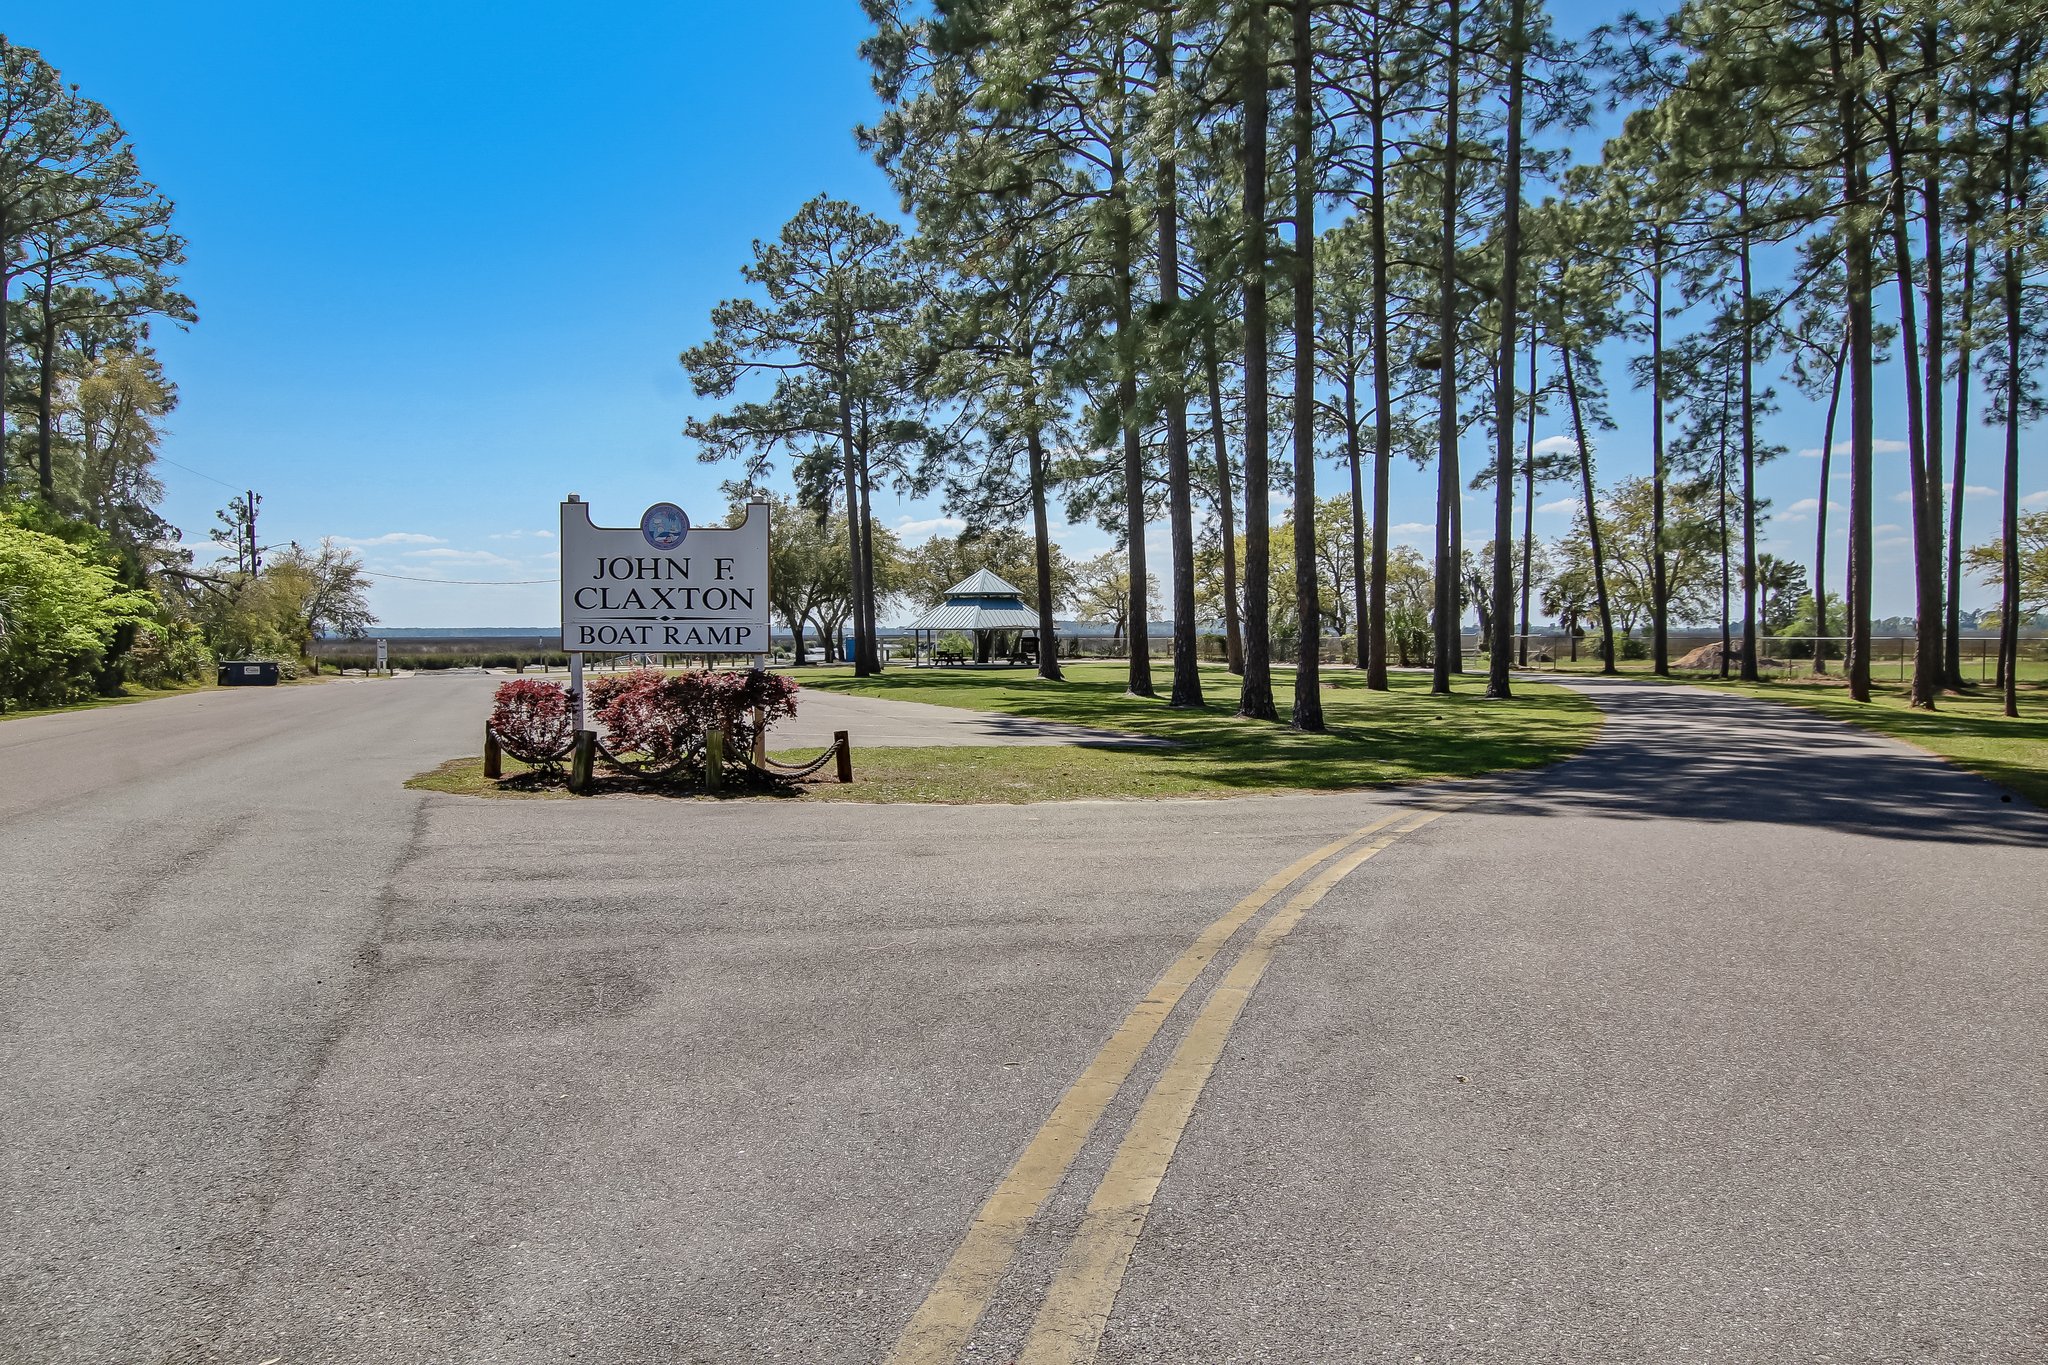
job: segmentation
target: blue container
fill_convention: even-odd
[[[276,686],[279,681],[278,665],[275,661],[254,660],[250,661],[220,661],[217,668],[217,686]]]

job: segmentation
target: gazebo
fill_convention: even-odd
[[[910,623],[918,665],[927,661],[951,663],[980,662],[989,653],[988,636],[1010,630],[1032,632],[1020,640],[1018,653],[1013,658],[1027,658],[1042,644],[1035,638],[1039,620],[1037,612],[1026,605],[1019,590],[985,568],[946,590],[943,600]],[[955,632],[972,635],[976,643],[974,658],[940,656],[935,649],[936,636]],[[927,636],[931,637],[934,648],[926,648]]]

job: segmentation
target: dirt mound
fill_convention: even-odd
[[[1672,661],[1671,666],[1677,669],[1718,671],[1721,665],[1723,646],[1718,642],[1713,642],[1694,649]],[[1731,666],[1740,659],[1740,648],[1730,645],[1728,657]]]
[[[1719,671],[1722,663],[1722,645],[1718,642],[1710,642],[1671,661],[1674,669],[1696,671]],[[1742,657],[1741,644],[1731,641],[1726,656],[1731,670],[1739,668]],[[1759,657],[1759,668],[1782,668],[1786,666],[1784,660],[1770,656],[1767,651]]]

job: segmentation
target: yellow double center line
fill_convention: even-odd
[[[932,1290],[887,1357],[885,1365],[951,1365],[959,1358],[1039,1209],[1050,1196],[1171,1011],[1237,930],[1308,871],[1334,859],[1261,927],[1208,999],[1135,1117],[1094,1196],[1026,1342],[1019,1365],[1091,1362],[1154,1194],[1235,1021],[1271,961],[1273,951],[1305,913],[1358,866],[1404,835],[1442,816],[1451,806],[1423,812],[1397,811],[1315,851],[1277,873],[1208,927],[1152,987],[1072,1085],[980,1210]]]

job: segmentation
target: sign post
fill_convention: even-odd
[[[585,728],[584,685],[584,666],[582,653],[572,651],[568,655],[569,684],[571,693],[574,718],[574,729],[579,732]]]
[[[388,641],[384,638],[378,638],[375,642],[375,671],[381,674],[388,672]]]

